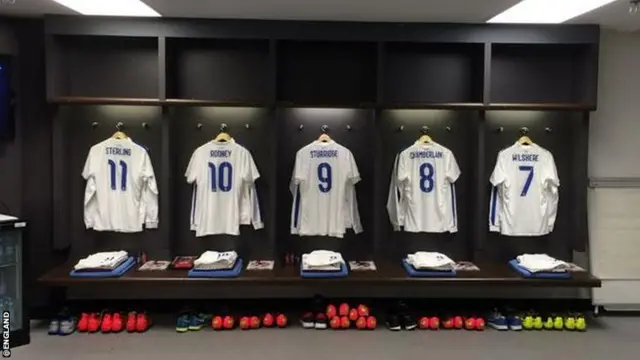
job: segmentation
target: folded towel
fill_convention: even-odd
[[[75,270],[86,269],[105,269],[110,270],[115,268],[119,265],[123,263],[128,257],[128,253],[125,251],[115,251],[113,252],[100,252],[92,254],[87,257],[80,260],[78,262],[74,267]]]
[[[339,253],[339,257],[331,255],[325,260],[320,259],[320,260],[312,258],[312,254],[302,254],[301,269],[307,271],[341,271],[342,266],[346,264]]]
[[[567,279],[571,278],[571,274],[568,272],[541,272],[533,273],[522,267],[521,267],[516,259],[514,259],[509,262],[510,266],[523,277],[526,278],[552,279]]]
[[[417,269],[428,269],[447,270],[451,270],[456,263],[451,259],[445,255],[437,252],[415,252],[417,253],[407,255],[407,262],[412,265]]]
[[[306,266],[315,267],[320,267],[345,263],[340,253],[326,250],[315,250],[308,254],[303,254],[303,260],[306,264]]]
[[[530,272],[534,273],[539,272],[565,272],[569,270],[569,265],[565,262],[554,258],[546,254],[524,254],[517,257],[517,259],[519,266],[526,269]]]
[[[224,266],[233,267],[239,255],[234,251],[224,252],[210,251],[206,251],[198,257],[194,262],[194,267],[198,267],[204,265],[212,265],[216,264]]]

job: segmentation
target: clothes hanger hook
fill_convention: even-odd
[[[430,130],[428,126],[422,126],[421,132],[423,133],[421,134],[428,134],[429,130]]]
[[[144,122],[143,121],[142,126],[144,129],[148,129],[149,127],[149,126],[147,122]]]
[[[121,122],[118,122],[116,125],[116,129],[119,131],[121,131],[124,126],[125,125]]]
[[[98,122],[94,122],[91,124],[93,128],[95,128],[100,124]]]
[[[226,132],[227,128],[228,128],[227,125],[228,124],[223,123],[222,125],[221,123],[220,130],[222,132]]]
[[[327,133],[329,129],[330,128],[326,125],[322,125],[321,129],[323,133]]]
[[[545,130],[547,133],[551,133],[552,132],[552,128],[548,127],[546,127]]]
[[[529,129],[526,127],[522,127],[520,130],[521,134],[524,135],[528,134],[529,133]]]
[[[304,125],[302,124],[300,124],[298,129],[300,130],[298,131],[302,131],[304,129]]]
[[[449,132],[452,132],[452,127],[450,126],[446,126],[446,130]]]
[[[197,129],[199,130],[203,128],[203,124],[202,123],[198,123],[196,126]]]

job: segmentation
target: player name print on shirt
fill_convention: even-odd
[[[84,218],[86,227],[99,231],[134,232],[142,231],[143,224],[149,229],[158,227],[158,190],[150,157],[145,149],[128,138],[121,139],[111,138],[94,145],[90,150],[82,174],[86,182],[84,201]]]
[[[201,146],[194,151],[185,174],[188,183],[193,184],[192,206],[190,216],[191,230],[195,231],[197,237],[221,234],[240,235],[239,225],[253,224],[254,229],[260,229],[264,227],[261,216],[255,182],[260,176],[250,151],[232,140],[228,142],[221,142],[211,141]]]
[[[352,228],[355,233],[361,233],[362,229],[358,210],[355,186],[360,180],[360,175],[352,153],[345,147],[332,140],[327,142],[315,141],[302,148],[297,152],[290,187],[293,198],[293,202],[291,218],[291,233],[303,236],[329,236],[342,238],[347,228]]]
[[[460,171],[454,155],[449,149],[432,141],[427,143],[416,142],[396,156],[391,176],[387,207],[390,221],[396,231],[403,229],[408,232],[428,232],[437,233],[457,231],[457,212],[455,188],[455,183],[460,175]]]
[[[556,219],[560,184],[553,156],[549,151],[535,144],[528,145],[517,143],[501,151],[498,155],[495,167],[491,176],[490,181],[493,186],[490,198],[489,225],[490,231],[509,236],[539,236],[547,234],[553,230]]]

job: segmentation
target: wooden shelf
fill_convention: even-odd
[[[244,270],[240,276],[235,278],[188,278],[186,270],[149,271],[145,272],[132,270],[118,278],[75,278],[68,275],[72,266],[67,264],[53,269],[41,277],[38,281],[47,285],[60,287],[111,284],[138,286],[145,283],[154,284],[177,284],[188,285],[218,283],[245,285],[276,285],[307,286],[311,284],[369,284],[399,286],[405,285],[416,286],[420,284],[426,286],[438,285],[493,286],[540,287],[582,287],[589,288],[601,286],[601,281],[587,273],[573,273],[571,279],[524,279],[505,264],[478,264],[480,271],[459,271],[457,277],[441,278],[409,278],[400,263],[376,262],[378,270],[370,272],[351,272],[348,277],[336,279],[302,279],[299,275],[299,270],[297,266],[277,267],[272,271],[248,271]]]
[[[264,102],[254,102],[232,101],[203,100],[193,99],[177,99],[173,98],[171,99],[167,99],[161,103],[176,106],[210,106],[233,107],[269,107],[271,104]]]
[[[381,106],[385,109],[440,109],[463,110],[481,110],[485,108],[485,105],[481,103],[397,103],[393,104],[388,104]]]
[[[61,105],[70,104],[99,105],[161,105],[162,102],[156,98],[128,98],[106,97],[56,97],[54,98],[48,98],[47,101],[50,104],[56,104]]]
[[[357,109],[372,109],[376,107],[376,104],[372,102],[350,103],[311,103],[305,102],[283,101],[278,101],[276,104],[277,107],[286,108],[334,108]]]
[[[563,103],[491,103],[484,108],[487,110],[571,110],[594,111],[596,110],[596,106],[587,104]]]

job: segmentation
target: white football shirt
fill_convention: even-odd
[[[490,181],[493,187],[490,199],[490,208],[489,215],[490,231],[499,232],[504,235],[515,236],[538,236],[547,234],[552,231],[556,220],[560,184],[553,156],[549,151],[535,144],[527,145],[517,143],[501,151],[498,155],[495,167],[491,176]]]
[[[294,169],[290,188],[294,197],[292,209],[291,226],[291,234],[327,236],[342,238],[347,228],[351,227],[357,233],[362,231],[360,222],[354,185],[360,181],[360,175],[352,153],[345,147],[333,141],[324,142],[314,141],[299,150],[296,155]]]
[[[251,213],[244,216],[252,216],[251,220],[256,229],[263,228],[254,183],[260,176],[252,156],[248,150],[235,142],[219,142],[211,141],[201,146],[194,151],[185,174],[188,183],[195,185],[193,196],[191,218],[192,230],[195,226],[196,236],[214,235],[218,234],[239,235],[239,227],[243,217],[243,199],[250,202],[249,207],[253,209]]]
[[[395,230],[399,230],[402,225],[407,232],[432,232],[436,233],[457,231],[457,214],[455,188],[455,182],[459,177],[461,173],[453,153],[447,148],[433,141],[428,143],[417,142],[403,151],[397,156],[392,174],[390,190],[387,205],[390,220]]]
[[[86,227],[99,231],[134,232],[142,231],[143,224],[148,228],[158,228],[158,190],[153,169],[149,155],[143,147],[133,142],[130,138],[122,139],[110,138],[95,145],[91,148],[83,169],[82,175],[87,182],[85,190],[84,203],[84,217]]]

